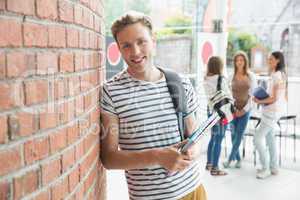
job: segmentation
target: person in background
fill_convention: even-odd
[[[223,75],[223,62],[221,58],[216,56],[212,56],[209,60],[207,66],[207,73],[204,79],[204,87],[208,101],[213,97],[217,90],[218,81],[222,81],[220,83],[221,88],[220,89],[230,96],[232,96],[230,91],[228,82]],[[221,151],[221,147],[222,141],[224,137],[226,129],[226,125],[223,125],[219,122],[211,128],[212,131],[210,140],[208,146],[207,153],[207,157],[206,170],[209,170],[211,175],[216,176],[223,176],[228,173],[220,169],[218,165]],[[213,113],[212,109],[208,107],[208,117]]]
[[[198,142],[184,153],[177,151],[185,142],[181,140],[176,112],[167,85],[164,73],[153,63],[153,59],[156,43],[150,18],[142,13],[132,11],[123,15],[113,23],[111,30],[122,56],[128,67],[106,82],[103,86],[101,102],[101,119],[105,136],[101,142],[101,159],[106,169],[124,169],[126,177],[130,199],[135,200],[164,200],[206,200],[206,193],[202,183],[201,166],[199,160],[200,146]],[[182,82],[187,101],[187,112],[184,117],[185,127],[185,136],[188,137],[197,127],[197,121],[194,115],[199,105],[193,86],[187,77],[181,76]]]
[[[286,89],[287,79],[285,71],[285,66],[284,57],[282,53],[277,51],[271,53],[268,60],[269,69],[270,75],[270,79],[267,85],[267,91],[269,95],[267,98],[260,100],[254,97],[253,98],[254,102],[258,104],[262,105],[262,113],[261,122],[259,128],[254,136],[254,144],[258,152],[259,156],[260,163],[262,168],[257,170],[256,175],[257,179],[263,179],[271,175],[278,175],[277,151],[274,128],[277,126],[277,122],[280,117],[284,113],[286,105],[286,97],[287,91]],[[269,158],[269,164],[267,161],[267,156],[266,145],[268,148]]]
[[[257,86],[257,81],[254,73],[249,70],[249,63],[248,58],[245,52],[240,51],[235,54],[234,59],[234,73],[231,82],[232,94],[235,101],[234,106],[235,104],[235,119],[231,123],[231,131],[232,147],[231,152],[227,161],[223,163],[224,168],[231,167],[232,162],[236,160],[235,167],[237,168],[241,168],[241,157],[239,152],[239,148],[250,116],[250,112],[252,101],[252,95],[253,91]]]

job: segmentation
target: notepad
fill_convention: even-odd
[[[253,96],[260,100],[261,100],[265,99],[269,97],[269,95],[263,87],[259,86],[260,87],[255,88],[253,94]]]

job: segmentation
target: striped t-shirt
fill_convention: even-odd
[[[165,77],[157,82],[146,82],[131,77],[125,69],[104,84],[101,102],[102,111],[117,115],[119,119],[119,146],[121,150],[134,151],[170,146],[181,141],[176,113],[166,83]],[[129,193],[130,199],[137,200],[161,200],[166,199],[170,200],[179,199],[196,189],[200,183],[200,173],[199,162],[195,161],[185,170],[170,175],[167,170],[158,165],[140,169],[126,170],[125,172]],[[187,99],[187,115],[192,114],[196,111],[198,104],[197,98],[189,79],[181,76]]]

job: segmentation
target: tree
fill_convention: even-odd
[[[168,18],[165,22],[165,28],[161,30],[157,33],[158,37],[173,35],[180,34],[191,34],[192,30],[191,32],[192,19],[190,17],[179,14],[178,15]]]
[[[235,53],[236,52],[239,50],[245,51],[250,59],[251,56],[251,49],[256,46],[260,44],[259,40],[258,39],[255,35],[248,33],[244,32],[240,32],[234,29],[230,29],[229,32],[228,38],[227,53],[227,63],[230,65],[232,65],[232,60]]]
[[[150,7],[149,0],[130,0],[129,3],[128,9],[133,10],[141,12],[147,14],[147,15],[150,14],[151,9]]]

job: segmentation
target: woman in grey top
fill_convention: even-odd
[[[254,73],[249,71],[249,64],[247,54],[241,51],[234,56],[234,74],[231,81],[233,97],[235,101],[235,107],[236,111],[235,114],[236,118],[231,122],[232,137],[232,149],[228,161],[223,163],[224,167],[226,168],[230,167],[231,163],[236,160],[235,167],[240,169],[241,165],[241,159],[239,151],[239,147],[242,139],[250,116],[251,100],[252,92],[256,85],[256,79]]]

